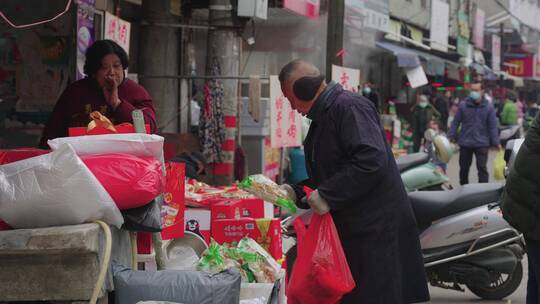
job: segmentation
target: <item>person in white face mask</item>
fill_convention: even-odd
[[[368,83],[365,83],[361,93],[362,95],[363,96],[369,99],[375,106],[375,107],[380,114],[380,109],[379,98],[378,94],[374,91],[373,86],[374,85],[370,82],[366,82]]]
[[[460,184],[469,184],[469,169],[472,163],[473,154],[475,155],[478,174],[478,180],[481,184],[489,182],[489,175],[487,169],[488,152],[490,147],[496,147],[500,150],[501,148],[498,131],[497,124],[496,112],[492,105],[483,97],[484,93],[481,83],[472,83],[469,95],[459,106],[448,135],[450,140],[457,142],[460,147],[460,155],[459,159],[460,169]]]
[[[428,122],[434,119],[438,121],[440,118],[440,113],[429,103],[429,99],[428,95],[423,93],[417,96],[417,103],[411,110],[413,114],[413,135],[414,147],[413,145],[414,152],[419,152],[424,136],[425,130],[426,132]]]

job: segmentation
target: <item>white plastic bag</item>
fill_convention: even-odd
[[[123,217],[110,196],[77,155],[71,146],[65,144],[48,154],[0,166],[0,218],[14,228],[31,228],[66,225],[73,225],[96,220],[102,220],[109,224],[119,227],[123,224]]]
[[[47,141],[52,150],[57,150],[62,144],[67,143],[71,145],[79,156],[93,154],[118,153],[124,153],[136,156],[151,156],[159,160],[163,160],[163,148],[164,138],[160,136],[138,133],[131,133],[127,134],[113,134],[86,136],[70,137],[57,138]]]

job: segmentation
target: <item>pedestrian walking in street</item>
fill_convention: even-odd
[[[476,158],[476,162],[478,173],[478,179],[480,183],[486,183],[490,180],[487,169],[488,149],[493,146],[501,149],[499,138],[496,115],[495,110],[483,96],[482,84],[478,83],[471,84],[471,91],[469,95],[459,106],[448,135],[453,142],[457,142],[460,147],[460,155],[459,159],[460,171],[460,185],[469,183],[468,177],[470,167],[472,163],[473,153]]]
[[[433,139],[437,136],[441,135],[446,137],[446,134],[442,131],[441,124],[438,120],[432,120],[428,123],[428,127],[426,131],[426,150],[429,155],[432,162],[442,173],[446,174],[447,164],[439,159],[438,159],[433,146]]]
[[[377,111],[380,112],[380,107],[379,98],[378,94],[374,91],[373,84],[370,82],[366,82],[368,83],[365,83],[363,88],[362,91],[362,96],[363,96],[370,100],[374,105]]]
[[[283,67],[279,76],[283,93],[289,100],[293,109],[310,118],[312,122],[305,142],[306,164],[309,179],[298,185],[281,185],[300,208],[312,208],[318,214],[330,212],[333,218],[351,271],[356,283],[356,288],[342,299],[342,303],[374,303],[393,304],[423,302],[430,300],[415,218],[390,147],[386,140],[379,116],[372,102],[364,97],[345,90],[335,82],[326,83],[317,68],[308,62],[295,60]],[[306,185],[315,190],[307,199],[307,205],[300,200],[306,195],[301,185]]]
[[[507,177],[505,191],[503,195],[502,204],[503,217],[515,228],[524,234],[526,243],[529,270],[528,273],[528,279],[526,304],[540,304],[540,195],[537,189],[540,189],[540,169],[538,166],[540,163],[540,112],[534,120],[516,157],[513,168]]]
[[[434,105],[436,110],[437,110],[440,115],[440,123],[441,129],[443,132],[447,132],[448,126],[449,112],[451,93],[450,91],[445,91],[444,94],[438,93],[434,101]]]
[[[505,126],[516,125],[518,124],[518,109],[516,103],[516,97],[515,93],[511,92],[508,92],[506,97],[500,117],[500,121],[501,125]]]
[[[452,97],[450,101],[449,112],[448,126],[451,126],[454,118],[459,108],[460,101],[459,98],[455,97]]]
[[[424,135],[427,128],[428,123],[433,119],[439,120],[441,115],[440,114],[429,101],[429,96],[424,93],[418,95],[417,102],[410,111],[413,113],[413,146],[414,152],[418,152],[423,143]]]

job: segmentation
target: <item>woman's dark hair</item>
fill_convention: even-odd
[[[86,59],[84,67],[84,73],[89,76],[93,76],[101,67],[103,57],[110,54],[114,54],[118,56],[121,62],[122,66],[124,70],[128,67],[128,56],[122,47],[115,42],[111,40],[98,40],[93,43],[88,49],[86,53]]]

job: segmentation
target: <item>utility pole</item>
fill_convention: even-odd
[[[209,9],[209,24],[214,29],[208,30],[206,72],[207,75],[212,75],[214,63],[218,63],[221,71],[221,76],[238,76],[240,63],[240,40],[234,27],[233,16],[234,12],[230,0],[210,0]],[[214,181],[216,184],[227,185],[233,183],[234,173],[234,154],[236,146],[235,136],[236,136],[238,105],[238,79],[221,79],[224,91],[223,102],[223,109],[225,124],[225,140],[222,146],[222,163],[214,163]]]
[[[504,22],[501,22],[500,25],[500,44],[501,48],[500,53],[500,69],[502,73],[504,70],[504,56],[505,52],[504,43]]]
[[[332,64],[339,65],[344,65],[341,59],[335,55],[343,49],[343,38],[344,16],[344,11],[345,5],[344,0],[330,0],[328,6],[327,33],[326,67],[326,80],[329,81],[332,79]]]
[[[139,73],[143,75],[178,75],[179,33],[177,28],[151,25],[154,23],[169,24],[177,22],[174,17],[170,14],[170,0],[143,0],[142,5],[143,19],[148,25],[141,25],[140,48],[140,69]],[[178,108],[178,79],[142,78],[141,83],[148,91],[153,98],[156,111],[156,119],[158,127],[164,132],[177,132]]]

